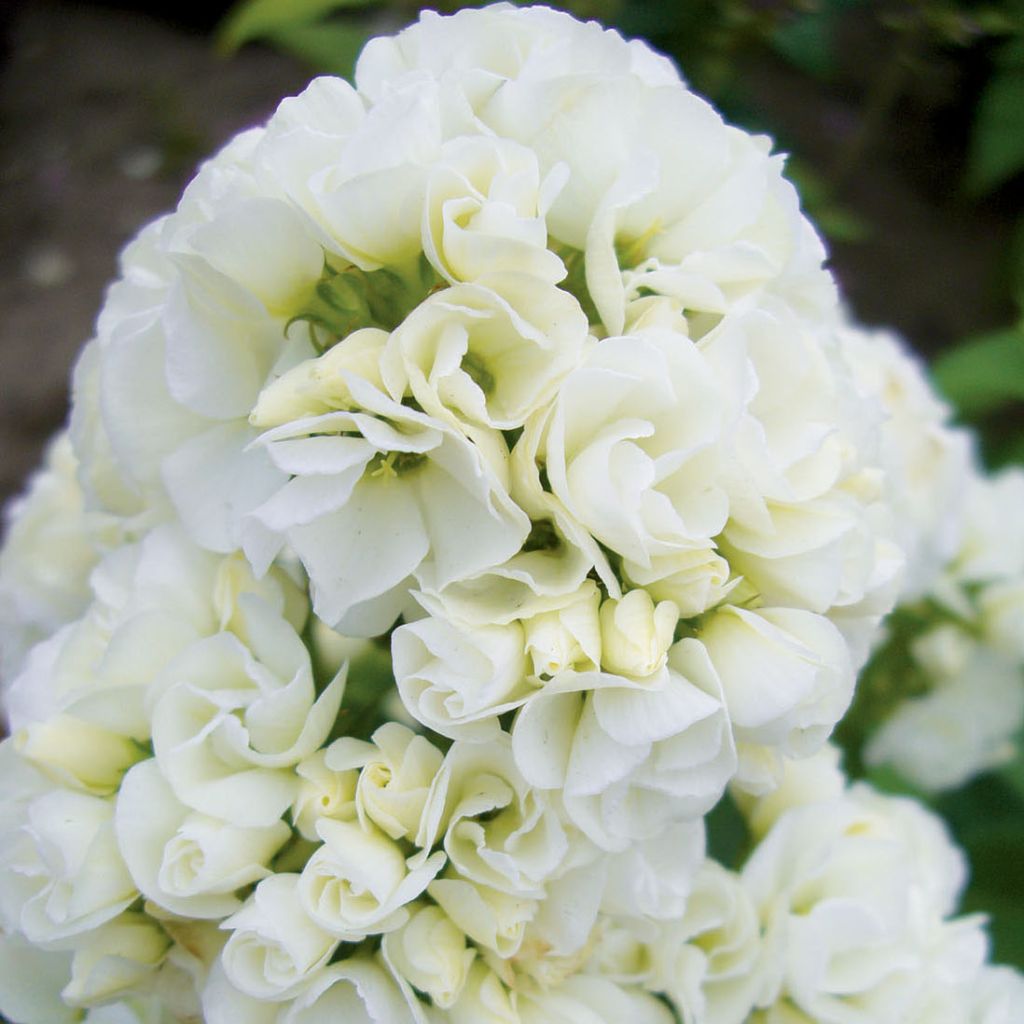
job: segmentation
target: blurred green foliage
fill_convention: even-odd
[[[222,48],[229,53],[249,41],[264,38],[278,41],[280,32],[287,33],[297,27],[315,27],[323,31],[333,26],[324,19],[341,9],[370,6],[369,2],[357,0],[246,0],[231,11],[220,28],[219,41]],[[303,55],[311,65],[319,67],[323,56],[322,47],[315,45]],[[328,30],[327,39],[332,38]]]
[[[984,194],[1018,174],[1024,167],[1024,38],[1015,37],[996,50],[991,74],[978,103],[967,172],[967,185],[973,193]]]
[[[364,20],[345,20],[329,17],[339,11],[373,7],[375,0],[246,0],[231,11],[220,28],[217,41],[224,52],[230,53],[246,43],[256,40],[265,40],[302,60],[318,72],[350,76],[357,55],[369,34]]]
[[[934,367],[934,375],[937,383],[947,397],[953,401],[962,416],[971,418],[997,410],[1015,401],[1024,401],[1024,329],[1018,325],[968,339],[947,353]]]
[[[857,244],[880,228],[846,205],[844,193],[853,174],[871,174],[866,158],[880,135],[897,129],[896,109],[910,87],[937,55],[953,58],[972,70],[964,81],[975,84],[966,138],[949,140],[962,151],[960,180],[950,184],[965,206],[1014,198],[1024,184],[1024,0],[570,0],[554,5],[644,38],[676,59],[694,88],[710,98],[732,120],[751,129],[778,132],[748,90],[744,75],[750,61],[777,60],[807,78],[809,88],[833,88],[844,69],[843,33],[855,22],[868,20],[883,45],[871,58],[852,131],[837,141],[828,167],[792,158],[787,165],[809,213],[831,242]],[[974,870],[963,908],[988,913],[995,959],[1024,966],[1024,757],[940,798],[919,793],[891,771],[871,772],[870,780],[884,790],[918,796],[943,814],[970,858]],[[936,380],[963,420],[978,429],[989,464],[1024,461],[1024,219],[1019,219],[1000,286],[1017,307],[1018,322],[961,341],[935,363]],[[224,21],[217,40],[225,53],[259,40],[303,59],[313,71],[349,75],[361,46],[372,34],[393,31],[414,18],[420,5],[414,0],[242,0]],[[746,845],[743,823],[732,804],[725,801],[710,819],[711,847],[733,864]],[[387,683],[386,657],[355,672],[350,690],[356,712],[373,718],[374,694]],[[443,0],[429,5],[443,12],[481,4]]]

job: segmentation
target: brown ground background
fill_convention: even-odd
[[[42,444],[66,417],[68,373],[80,346],[89,336],[107,284],[115,274],[117,252],[144,222],[173,206],[199,159],[233,134],[266,118],[282,96],[300,89],[309,75],[289,58],[254,48],[227,60],[215,54],[208,36],[187,32],[138,13],[35,1],[16,9],[8,26],[8,47],[0,88],[0,498],[12,494],[39,457]]]
[[[234,133],[265,118],[283,95],[299,90],[310,75],[297,61],[254,46],[226,60],[215,53],[208,32],[184,29],[148,15],[108,7],[29,0],[11,7],[10,0],[0,13],[6,43],[0,85],[0,501],[15,492],[66,415],[68,373],[77,350],[88,337],[107,282],[115,275],[117,251],[146,220],[173,206],[197,161]],[[834,246],[833,265],[858,315],[868,323],[894,323],[923,351],[933,351],[971,332],[1008,323],[1013,315],[996,286],[1010,221],[997,202],[988,208],[966,207],[957,199],[957,169],[940,143],[944,125],[929,122],[922,111],[941,110],[927,90],[958,88],[956,72],[939,65],[915,84],[845,190],[844,201],[876,227],[869,241]],[[834,142],[855,117],[858,67],[853,60],[845,89],[810,89],[806,78],[773,61],[753,61],[747,71],[766,118],[786,145],[812,163],[827,167]],[[871,54],[872,40],[853,40],[854,52]]]

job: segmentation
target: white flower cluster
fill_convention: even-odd
[[[763,1024],[941,1024],[1012,1021],[1024,1006],[1024,977],[985,963],[987,943],[979,917],[951,918],[967,873],[962,855],[951,843],[943,823],[911,799],[881,795],[860,782],[849,787],[837,769],[835,751],[827,747],[814,760],[792,764],[780,789],[770,797],[750,802],[747,815],[758,842],[738,877],[757,914],[764,950],[751,1020]],[[748,1017],[720,1017],[738,1022]]]
[[[848,787],[819,753],[853,698],[855,676],[896,598],[902,563],[948,556],[926,501],[903,522],[899,496],[917,501],[916,450],[893,454],[884,388],[847,342],[820,244],[767,141],[730,127],[648,48],[553,10],[500,5],[420,22],[363,50],[354,86],[322,77],[203,166],[174,213],[148,226],[132,244],[75,373],[71,427],[18,508],[0,564],[5,710],[11,735],[0,747],[0,1012],[19,1024],[191,1021],[266,1024],[554,1024],[935,1021],[958,1001],[962,1021],[1008,1024],[1022,1001],[1018,976],[986,967],[978,922],[950,920],[963,868],[940,827],[918,807]],[[729,786],[746,796],[755,833],[776,820],[738,876],[706,857],[704,820]],[[1012,597],[965,539],[959,578],[986,582],[992,635],[1014,636]]]
[[[950,425],[950,411],[937,397],[924,372],[893,335],[846,329],[842,342],[861,385],[881,397],[887,416],[882,428],[881,450],[895,535],[907,554],[907,568],[899,595],[899,607],[877,639],[877,652],[859,684],[871,728],[864,754],[869,764],[889,764],[924,790],[940,790],[959,786],[984,770],[1011,760],[1015,753],[1014,739],[1024,720],[1024,472],[1012,468],[990,478],[979,467],[968,432]]]

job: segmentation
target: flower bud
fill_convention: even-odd
[[[309,613],[309,602],[306,594],[285,571],[275,567],[260,579],[256,578],[248,561],[239,551],[220,560],[213,582],[212,602],[221,630],[235,633],[245,643],[251,643],[244,607],[238,600],[243,594],[256,594],[271,604],[298,633],[302,631]]]
[[[441,908],[430,904],[424,904],[413,911],[412,916],[402,928],[385,936],[384,949],[391,966],[403,977],[419,990],[428,993],[434,1004],[443,1009],[450,1008],[460,995],[476,952],[466,946],[466,936],[447,916]]]
[[[760,977],[757,967],[764,954],[757,912],[739,877],[712,860],[707,860],[698,874],[684,914],[667,925],[651,948],[654,971],[649,988],[663,990],[680,1013],[691,1011],[695,1019],[718,1022],[746,1020],[754,1002]]]
[[[54,942],[87,932],[116,917],[137,898],[138,892],[118,850],[113,827],[113,801],[59,788],[39,797],[28,806],[26,830],[35,852],[26,852],[25,860],[13,865],[17,871],[38,885],[38,890],[22,907],[20,926],[26,937],[34,943]]]
[[[386,1024],[427,1019],[421,1015],[411,1016],[409,1003],[394,979],[375,958],[359,955],[337,961],[318,973],[302,990],[291,1004],[271,1019],[278,1024],[337,1024],[342,1021],[359,1021],[368,1024]],[[237,1014],[225,1019],[232,1024],[241,1019],[251,1021],[251,1017],[240,1018]]]
[[[538,614],[524,621],[525,650],[532,662],[534,675],[540,681],[550,678],[564,671],[589,671],[597,668],[601,660],[601,631],[598,611],[600,595],[594,582],[587,579],[571,603],[562,608]]]
[[[71,980],[61,993],[66,1002],[76,1006],[96,1006],[142,986],[162,961],[171,944],[170,938],[153,919],[142,913],[126,912],[94,932],[90,932],[73,956]]]
[[[819,749],[849,704],[855,681],[848,648],[835,625],[823,616],[792,608],[764,608],[755,612],[730,605],[713,613],[703,625],[700,636],[720,678],[738,746],[743,745],[738,782],[758,788],[770,787],[772,770],[782,771],[778,754],[804,758]],[[760,750],[768,756],[768,763],[762,764]]]
[[[299,876],[292,874],[277,874],[263,880],[243,908],[224,922],[223,927],[233,931],[222,953],[223,968],[228,980],[242,992],[261,1000],[279,1000],[289,998],[326,964],[337,944],[337,938],[312,920],[297,897]]]
[[[14,738],[15,748],[23,757],[57,782],[97,795],[105,795],[115,791],[128,768],[145,756],[143,750],[129,738],[73,716],[61,714],[44,721],[27,725],[16,733]]]
[[[737,579],[730,580],[730,565],[709,545],[651,558],[649,566],[625,560],[622,569],[629,582],[644,589],[656,601],[672,601],[678,606],[680,617],[687,618],[698,616],[724,599],[736,585]]]
[[[5,541],[0,556],[0,607],[4,607],[0,661],[6,678],[14,679],[31,647],[83,613],[90,598],[89,577],[99,555],[91,530],[95,522],[85,514],[82,489],[77,478],[78,463],[67,433],[59,433],[48,447],[45,466],[30,478],[25,493],[9,505],[5,519]]]
[[[450,1021],[454,1024],[520,1024],[520,1019],[510,994],[495,973],[478,960],[473,966],[458,1000],[448,1011]]]
[[[521,705],[534,690],[525,681],[528,672],[522,627],[516,621],[506,625],[468,626],[435,615],[400,627],[392,635],[392,653],[394,672],[401,699],[412,716],[433,730],[450,738],[466,738],[475,742],[488,741],[500,732],[498,716]]]
[[[638,589],[629,592],[620,601],[608,600],[601,606],[600,617],[603,667],[616,674],[633,678],[646,678],[659,671],[665,664],[668,650],[673,641],[674,632],[679,616],[678,606],[673,601],[663,601],[656,605],[646,591]]]
[[[118,844],[135,884],[146,898],[164,910],[183,917],[217,919],[233,913],[242,905],[235,892],[272,874],[268,865],[291,835],[289,827],[280,819],[262,827],[241,827],[191,810],[179,801],[160,772],[154,758],[135,767],[126,778],[117,798],[115,821]]]
[[[298,793],[292,808],[292,819],[295,826],[303,837],[314,842],[319,842],[316,824],[321,817],[337,820],[353,820],[356,815],[355,796],[359,773],[354,769],[344,771],[334,770],[326,765],[326,750],[319,750],[303,760],[295,769],[301,780]]]
[[[440,870],[446,859],[441,851],[424,860],[406,859],[401,847],[373,826],[365,829],[357,822],[345,822],[320,819],[317,829],[324,842],[304,868],[298,885],[299,895],[309,915],[323,928],[350,941],[392,930],[403,925],[408,915],[405,905],[417,897]]]
[[[472,281],[485,274],[510,271],[529,275],[534,279],[557,283],[567,273],[561,260],[546,247],[547,237],[545,214],[565,179],[565,166],[555,168],[542,180],[535,151],[510,140],[492,136],[462,136],[448,142],[427,183],[423,224],[423,251],[437,270],[449,281]]]
[[[535,916],[538,906],[537,901],[522,896],[505,893],[487,886],[467,881],[456,872],[449,871],[450,877],[435,879],[428,888],[428,893],[440,906],[451,920],[473,941],[505,958],[514,955],[522,941],[526,924]]]
[[[398,723],[390,722],[376,730],[372,738],[376,748],[362,768],[356,790],[356,808],[362,820],[369,819],[392,839],[409,838],[414,841],[420,830],[421,820],[431,786],[443,760],[442,754],[430,741]],[[336,758],[343,753],[343,739],[328,752],[326,762],[329,767],[338,768],[346,766]]]
[[[504,742],[476,743],[457,741],[447,753],[443,770],[449,778],[445,811],[451,810],[443,845],[454,868],[465,878],[515,895],[536,897],[542,895],[544,882],[559,869],[570,849],[569,839],[554,803],[546,794],[532,787],[517,768],[510,741],[505,734]]]
[[[346,379],[349,374],[358,376],[382,388],[378,359],[387,338],[386,332],[373,328],[366,328],[352,333],[319,357],[301,362],[266,386],[260,394],[249,418],[252,424],[260,428],[274,427],[301,418],[353,407],[354,403]]]

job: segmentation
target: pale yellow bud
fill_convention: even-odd
[[[451,1007],[459,997],[476,954],[473,948],[467,948],[466,936],[448,917],[440,907],[430,904],[425,904],[413,908],[409,919],[403,927],[385,936],[383,941],[390,961],[400,974],[417,988],[429,994],[434,1004],[443,1009]]]
[[[533,616],[523,622],[526,653],[532,661],[533,673],[538,679],[550,678],[565,670],[586,671],[596,668],[601,659],[601,631],[598,611],[600,596],[596,585],[591,581],[586,581],[578,596],[566,607]]]
[[[263,389],[249,418],[252,424],[260,428],[270,428],[302,418],[352,408],[354,404],[344,374],[350,373],[366,380],[379,389],[383,389],[379,365],[380,356],[388,336],[385,331],[374,328],[364,328],[349,335],[322,355],[298,364]]]
[[[66,1002],[75,1006],[97,1006],[142,986],[163,960],[171,944],[170,936],[153,920],[143,913],[125,912],[107,924],[89,933],[88,940],[76,950],[72,962],[72,978],[61,994]]]
[[[655,605],[647,591],[638,589],[629,592],[620,601],[608,600],[600,608],[600,618],[602,645],[602,665],[607,671],[633,678],[645,678],[657,672],[664,666],[669,648],[673,641],[675,628],[679,618],[679,608],[673,601],[663,601]]]
[[[131,739],[102,727],[69,715],[62,714],[43,722],[33,723],[19,730],[14,737],[15,749],[25,758],[57,782],[97,795],[109,794],[117,789],[126,770],[146,755],[140,746]]]
[[[298,793],[292,808],[292,815],[295,826],[306,839],[319,842],[316,826],[319,819],[352,820],[356,819],[356,808],[355,797],[359,774],[358,770],[336,771],[328,768],[325,762],[325,750],[319,750],[299,763],[296,769],[300,782]]]

